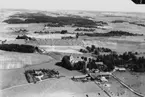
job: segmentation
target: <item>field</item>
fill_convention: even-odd
[[[7,20],[0,23],[0,40],[1,44],[18,44],[38,46],[44,53],[34,52],[36,53],[24,53],[8,51],[0,50],[0,94],[4,97],[60,97],[60,95],[66,97],[87,97],[86,94],[90,97],[109,97],[101,88],[105,89],[112,97],[139,97],[131,92],[112,77],[109,78],[107,83],[103,84],[103,83],[99,86],[92,81],[84,83],[80,82],[73,82],[70,78],[74,76],[80,76],[84,74],[75,70],[71,71],[59,66],[55,65],[56,63],[60,62],[64,55],[72,55],[76,57],[83,56],[91,57],[91,54],[80,52],[80,49],[84,49],[88,46],[94,45],[97,47],[101,47],[110,48],[111,50],[121,54],[127,51],[136,52],[140,54],[137,56],[145,56],[145,37],[144,35],[145,27],[142,25],[145,25],[145,18],[143,13],[129,13],[97,12],[91,12],[85,11],[81,13],[77,12],[74,13],[70,11],[57,17],[52,17],[57,15],[57,11],[53,13],[49,12],[46,14],[50,16],[44,16],[45,12],[43,14],[34,13],[35,22],[31,20],[31,14],[18,14],[12,14],[11,19],[4,17],[0,17],[2,21],[3,20]],[[145,74],[127,71],[125,72],[119,72],[117,70],[114,74],[133,89],[142,94],[145,95]],[[26,80],[24,74],[25,70],[42,69],[53,69],[58,70],[61,76],[66,76],[58,79],[53,78],[42,81],[35,84],[29,84]],[[128,36],[124,35],[118,36],[88,36],[84,34],[88,34],[100,33],[107,33],[111,31],[123,31],[128,32],[134,34],[143,34],[142,36]],[[19,35],[27,35],[35,40],[23,39],[15,39]],[[18,18],[20,15],[22,19],[23,17],[27,17],[26,21],[19,20],[14,22],[13,19]],[[70,36],[75,37],[78,32],[78,38],[69,39],[61,39],[61,37],[66,37]],[[67,30],[67,34],[54,33],[56,32],[60,32],[63,30]],[[89,29],[85,31],[76,31],[77,28],[85,29]],[[33,33],[36,31],[43,31],[51,33]],[[57,24],[56,21],[60,25],[64,25],[59,27],[52,27]],[[49,21],[51,26],[46,26]],[[20,31],[26,28],[26,31]],[[88,31],[91,29],[94,29],[94,31]],[[10,13],[7,10],[6,13]],[[112,22],[116,20],[118,22]],[[52,26],[51,23],[55,23]],[[108,87],[103,85],[109,85]],[[37,15],[41,17],[36,17]]]
[[[144,73],[140,73],[128,72],[118,73],[120,72],[115,72],[115,75],[121,77],[119,78],[131,87],[140,93],[144,94],[145,96],[145,93],[144,86],[145,88],[144,84],[145,86],[144,81],[145,76]]]

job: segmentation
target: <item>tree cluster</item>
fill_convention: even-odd
[[[95,47],[95,45],[90,46],[92,47],[87,46],[85,51],[85,49],[80,49],[80,52],[87,53],[92,53],[97,55],[101,52],[108,52],[106,53],[110,52],[111,54],[112,50],[111,49],[102,47]]]
[[[31,40],[35,40],[37,39],[29,37],[26,35],[19,36],[19,34],[16,38],[16,39],[20,39]]]
[[[67,34],[69,32],[67,30],[63,30],[59,33],[63,34]]]

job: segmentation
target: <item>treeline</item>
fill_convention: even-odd
[[[111,22],[114,23],[122,23],[127,22],[129,21],[119,20],[115,20]]]
[[[63,30],[59,31],[52,32],[46,31],[34,31],[34,33],[39,34],[49,34],[52,33],[50,34],[56,33],[63,34],[67,34],[69,32],[66,30]]]
[[[139,26],[145,27],[145,24],[138,23],[134,22],[130,22],[128,23],[133,24]]]
[[[104,37],[117,36],[143,36],[143,34],[135,34],[125,31],[111,31],[107,33],[86,33],[83,35],[93,37],[95,36],[98,37]]]
[[[85,53],[92,53],[97,55],[101,52],[107,52],[105,53],[111,52],[109,53],[113,52],[111,49],[102,47],[95,47],[95,45],[90,46],[92,47],[87,46],[86,49],[80,49],[80,52]]]
[[[51,32],[47,31],[34,31],[35,34],[49,34]]]
[[[23,45],[15,44],[0,44],[0,50],[10,51],[15,52],[28,53],[41,52],[38,47],[37,47],[30,45],[25,45],[21,44]]]
[[[90,29],[92,28],[88,29],[76,28],[75,31],[85,31],[92,32],[96,30],[94,29]]]
[[[133,24],[139,26],[145,27],[145,24],[135,22],[131,22],[122,20],[115,20],[111,22],[114,23],[122,23],[127,22],[125,23]]]

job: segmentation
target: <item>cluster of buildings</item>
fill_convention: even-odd
[[[27,81],[29,82],[27,83],[36,83],[37,81],[41,81],[45,79],[52,78],[58,78],[59,76],[59,72],[54,70],[46,69],[41,69],[37,70],[28,70],[24,72],[26,73],[24,73]]]

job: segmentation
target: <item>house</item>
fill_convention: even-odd
[[[96,65],[98,70],[100,71],[104,71],[107,67],[103,62],[95,62]]]
[[[107,77],[102,76],[101,79],[102,82],[107,82],[109,81],[105,78]]]
[[[117,71],[125,71],[127,70],[123,67],[116,67],[116,65],[114,69]]]

